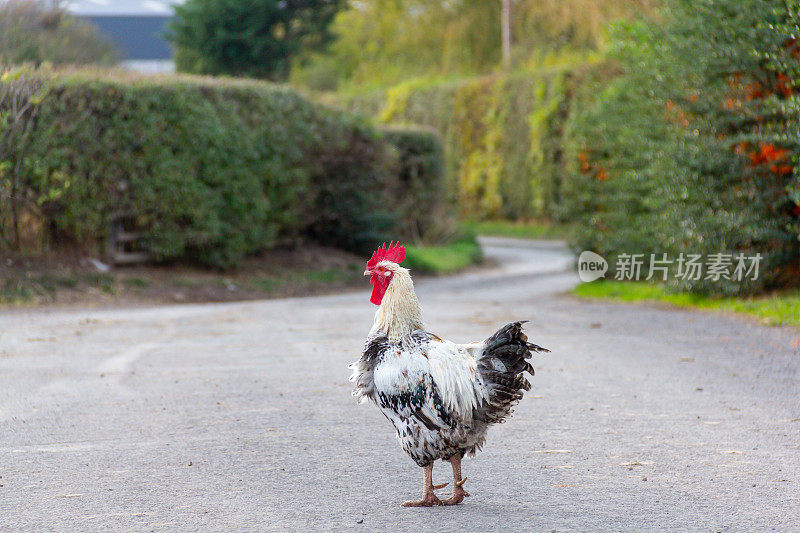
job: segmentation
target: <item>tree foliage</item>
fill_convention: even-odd
[[[747,3],[736,0],[674,0],[668,3],[657,23],[622,25],[615,52],[626,73],[601,93],[572,126],[575,141],[568,157],[574,164],[568,216],[580,220],[576,246],[613,257],[622,253],[689,254],[762,254],[761,276],[748,283],[708,279],[689,280],[672,278],[670,282],[683,289],[731,293],[753,291],[798,280],[800,202],[797,193],[797,166],[800,153],[800,47],[796,38],[800,29],[796,3],[777,0]]]
[[[0,248],[21,249],[24,245],[30,248],[36,248],[42,242],[34,242],[37,236],[26,235],[23,226],[32,220],[31,214],[40,214],[39,206],[43,196],[35,193],[36,187],[28,171],[27,156],[31,146],[31,136],[41,100],[45,97],[48,89],[47,76],[40,72],[36,72],[29,66],[0,69]]]
[[[394,83],[416,76],[485,74],[499,67],[501,57],[500,0],[358,0],[338,14],[332,28],[337,37],[328,53],[305,58],[303,67],[296,72],[294,80],[323,90],[337,86],[382,85]],[[596,50],[602,45],[606,21],[652,11],[655,0],[518,0],[513,2],[511,28],[514,66],[528,66],[539,63],[550,54],[579,50]]]
[[[170,39],[176,48],[176,65],[179,71],[202,74],[243,76],[283,81],[288,75],[292,58],[301,50],[321,50],[331,39],[329,26],[341,5],[341,0],[189,0],[175,8],[176,17],[172,23]]]
[[[81,65],[91,64],[110,65],[118,60],[118,55],[111,42],[102,37],[91,24],[82,21],[66,12],[59,2],[40,0],[8,0],[0,3],[0,64],[12,65],[26,63],[38,64],[48,62],[54,65],[76,64]]]

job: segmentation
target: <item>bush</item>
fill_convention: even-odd
[[[442,199],[446,198],[443,148],[440,136],[434,129],[422,127],[402,127],[392,126],[379,129],[383,136],[391,145],[397,158],[396,165],[399,189],[392,196],[400,201],[397,205],[402,232],[416,242],[426,239],[432,241],[440,240],[454,229],[448,223],[451,219]]]
[[[574,244],[581,249],[591,248],[609,257],[623,253],[668,253],[674,260],[681,254],[701,254],[705,259],[716,253],[762,255],[759,279],[746,281],[702,279],[689,281],[671,275],[670,286],[679,289],[732,294],[758,291],[772,286],[798,282],[800,199],[797,195],[800,116],[797,111],[797,95],[800,90],[800,53],[796,37],[798,14],[781,1],[773,0],[752,4],[729,0],[672,0],[657,22],[629,24],[621,27],[615,50],[625,75],[591,99],[587,111],[576,115],[571,126],[569,197],[566,215],[583,221]]]
[[[47,83],[30,66],[11,69],[0,69],[0,249],[8,248],[19,249],[23,247],[37,249],[41,247],[41,236],[35,224],[30,224],[33,215],[42,198],[34,193],[35,186],[24,166],[31,143],[31,133],[34,127],[41,99],[47,94]]]
[[[657,179],[651,164],[654,149],[664,145],[668,128],[662,117],[663,110],[653,100],[639,95],[643,83],[635,74],[611,80],[614,71],[593,71],[578,88],[574,97],[573,113],[567,122],[564,149],[566,176],[562,192],[562,201],[557,208],[560,218],[572,221],[571,241],[576,250],[593,250],[608,257],[621,253],[636,254],[657,253],[659,241],[655,234],[658,226],[657,214],[663,206],[656,191]]]
[[[246,254],[305,237],[350,250],[367,251],[377,242],[399,236],[393,232],[398,216],[397,206],[403,193],[389,145],[370,125],[350,115],[310,102],[293,91],[257,82],[181,77],[146,78],[78,72],[53,76],[48,94],[41,100],[24,164],[38,209],[54,241],[73,243],[87,249],[102,249],[114,222],[124,217],[125,223],[144,234],[144,248],[161,260],[186,260],[214,266],[231,266]]]

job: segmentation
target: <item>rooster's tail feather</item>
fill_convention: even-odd
[[[474,418],[489,423],[501,423],[512,413],[514,407],[531,386],[524,373],[534,374],[534,369],[528,361],[533,352],[549,352],[545,348],[528,342],[527,337],[522,331],[524,320],[507,324],[486,340],[484,348],[477,362],[477,367],[488,393],[486,401],[475,409]]]

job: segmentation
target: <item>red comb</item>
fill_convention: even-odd
[[[367,264],[367,268],[370,269],[374,268],[380,262],[386,260],[399,264],[406,258],[406,248],[399,243],[390,242],[388,249],[385,243],[374,252]]]

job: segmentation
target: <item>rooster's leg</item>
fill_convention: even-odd
[[[405,507],[425,507],[442,505],[442,501],[435,495],[434,490],[436,488],[441,488],[445,485],[434,487],[432,479],[433,462],[423,467],[424,471],[424,487],[422,499],[417,501],[406,501],[401,505]]]
[[[452,496],[442,501],[442,505],[455,505],[461,503],[465,497],[471,496],[463,489],[463,485],[467,478],[461,478],[461,456],[457,454],[450,458],[453,475],[453,489]]]

